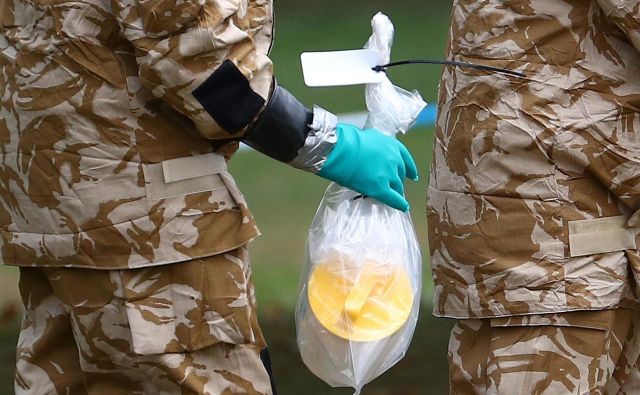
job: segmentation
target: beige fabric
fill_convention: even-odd
[[[88,267],[102,269],[135,268],[183,261],[221,253],[239,247],[259,234],[250,211],[230,175],[222,175],[221,153],[228,160],[239,146],[235,139],[242,137],[244,130],[232,135],[220,128],[194,98],[192,92],[229,58],[248,79],[252,89],[266,100],[273,80],[272,65],[267,55],[272,41],[272,1],[216,0],[179,2],[164,0],[150,2],[122,0],[54,1],[0,0],[0,250],[4,263],[25,266]],[[167,176],[167,184],[156,179]]]
[[[165,183],[169,183],[193,178],[222,173],[227,171],[227,166],[224,157],[219,154],[212,153],[202,155],[166,160],[162,162],[162,169]]]
[[[627,217],[623,216],[614,216],[616,217],[601,218],[588,220],[568,221],[569,233],[569,242],[571,257],[573,257],[626,250],[627,249],[637,249],[634,230],[626,227]]]
[[[533,395],[580,394],[635,395],[640,393],[640,313],[626,309],[617,309],[592,312],[582,312],[515,317],[511,320],[501,319],[479,319],[459,320],[452,330],[449,345],[450,394],[478,395],[501,394],[529,394]]]
[[[165,162],[143,166],[146,187],[147,189],[147,197],[153,201],[202,192],[212,191],[218,195],[216,200],[220,202],[234,202],[228,190],[220,175],[221,172],[226,172],[226,167],[196,168],[192,171],[187,167],[182,167],[183,159],[190,159],[188,158],[179,158],[177,162],[168,163],[169,165]]]
[[[265,345],[257,320],[254,291],[246,248],[241,248],[225,254],[172,265],[114,271],[70,268],[21,268],[20,290],[26,311],[18,341],[15,388],[16,395],[81,394],[85,395],[216,394],[244,394],[261,395],[272,394],[270,377],[260,357]]]
[[[640,252],[635,248],[629,231],[613,230],[599,235],[570,232],[571,222],[616,217],[630,218],[640,207],[640,52],[636,46],[640,23],[640,1],[594,0],[559,0],[489,1],[454,0],[446,52],[447,59],[512,69],[526,74],[522,77],[467,68],[447,66],[442,73],[427,206],[431,260],[435,285],[434,314],[456,318],[482,318],[629,307],[640,308]]]

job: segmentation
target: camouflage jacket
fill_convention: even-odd
[[[268,0],[228,0],[148,1],[116,0],[62,1],[0,0],[0,150],[0,208],[1,246],[3,262],[14,265],[94,267],[102,269],[133,268],[182,261],[232,250],[259,234],[242,196],[225,168],[246,128],[230,133],[218,125],[193,94],[225,60],[233,61],[260,100],[267,100],[272,84],[272,66],[268,56],[272,33],[272,2]]]
[[[640,256],[635,245],[640,205],[640,1],[602,0],[565,0],[489,1],[455,0],[453,7],[447,53],[448,58],[517,70],[526,74],[520,77],[465,68],[446,67],[441,78],[438,118],[428,198],[429,237],[435,286],[434,314],[460,318],[500,316],[639,306]]]

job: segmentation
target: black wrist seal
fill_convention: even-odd
[[[308,109],[284,88],[276,85],[268,104],[258,118],[246,133],[242,141],[258,151],[282,162],[289,163],[297,156],[298,151],[304,144],[310,129],[309,128],[313,121],[313,112]]]

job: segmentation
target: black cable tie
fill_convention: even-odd
[[[507,74],[520,77],[527,77],[524,73],[512,70],[490,66],[464,62],[441,60],[420,59],[418,60],[408,60],[393,62],[383,65],[379,65],[371,68],[377,72],[382,72],[386,71],[386,68],[400,65],[415,64],[430,64],[449,65],[473,68],[482,70]]]

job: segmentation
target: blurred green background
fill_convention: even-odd
[[[309,373],[299,357],[296,344],[293,312],[296,301],[300,268],[303,263],[306,234],[328,182],[293,169],[250,151],[242,151],[232,160],[230,168],[255,215],[263,235],[251,245],[253,271],[256,284],[261,323],[270,346],[274,372],[280,395],[345,395],[354,393],[348,389],[333,389]],[[317,104],[335,113],[365,111],[363,87],[311,88],[304,87],[298,54],[304,51],[360,48],[371,33],[370,19],[379,10],[390,16],[397,30],[391,60],[443,57],[451,4],[449,0],[356,1],[316,0],[301,1],[275,0],[276,16],[275,40],[271,55],[274,62],[278,81],[308,105]],[[414,224],[421,244],[424,262],[424,286],[421,316],[408,354],[400,363],[365,388],[362,395],[392,395],[447,394],[446,348],[451,321],[433,318],[431,314],[432,283],[428,263],[425,202],[433,132],[431,128],[418,128],[401,138],[413,153],[420,171],[421,181],[406,183],[407,195],[411,205]],[[0,388],[0,395],[12,394],[13,361],[19,315],[16,269],[0,266]],[[394,83],[406,89],[417,89],[428,102],[436,101],[440,66],[413,65],[390,69],[389,74]]]

